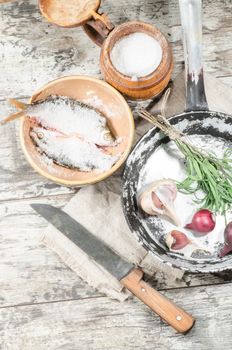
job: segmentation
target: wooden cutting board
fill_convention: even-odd
[[[231,87],[220,82],[219,79],[215,78],[209,74],[205,73],[204,76],[206,93],[209,109],[213,111],[217,111],[232,115],[232,89]],[[165,115],[168,117],[183,112],[185,107],[185,87],[184,70],[175,78],[171,87],[171,94],[168,100],[165,112]],[[151,113],[155,114],[160,111],[160,107],[162,102],[162,98],[157,104],[151,103],[148,108]]]

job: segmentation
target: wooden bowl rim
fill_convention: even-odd
[[[95,177],[90,180],[75,181],[62,179],[50,174],[39,167],[33,160],[30,156],[25,145],[24,132],[24,124],[26,117],[21,117],[20,128],[20,141],[22,149],[27,160],[34,170],[35,170],[41,175],[56,183],[68,186],[75,186],[79,187],[96,183],[102,181],[110,176],[120,168],[127,158],[131,150],[134,138],[135,131],[135,127],[133,115],[131,110],[126,100],[116,89],[106,82],[94,77],[82,75],[72,75],[70,76],[66,76],[53,80],[46,84],[34,93],[29,100],[29,103],[38,98],[41,92],[46,89],[52,85],[56,82],[68,80],[85,80],[92,81],[98,84],[103,85],[110,90],[119,97],[127,110],[130,123],[130,131],[128,135],[128,144],[119,160],[107,171],[101,173]]]
[[[68,28],[72,28],[81,26],[85,24],[86,22],[92,18],[92,14],[90,10],[89,14],[81,21],[78,21],[69,25],[67,25],[61,22],[57,22],[52,19],[44,10],[44,9],[41,4],[43,0],[39,0],[39,8],[42,14],[46,19],[48,22],[56,25],[60,27]],[[98,4],[97,5],[94,9],[94,11],[97,11],[99,8],[101,4],[101,0],[98,0]],[[66,0],[68,1],[70,0]]]

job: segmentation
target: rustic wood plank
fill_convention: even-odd
[[[0,98],[4,98],[7,96],[29,96],[43,84],[62,75],[81,74],[100,76],[99,61],[100,49],[94,44],[90,40],[81,28],[67,29],[57,27],[48,23],[39,12],[37,0],[26,0],[15,3],[9,3],[1,5],[0,37],[2,57],[2,61],[1,68],[5,78],[0,89]],[[113,23],[121,23],[128,20],[138,19],[156,22],[163,31],[166,27],[163,16],[166,6],[164,0],[154,4],[153,0],[146,1],[142,9],[139,0],[134,0],[132,8],[129,0],[116,2],[109,0],[105,0],[103,6],[104,11],[109,14]]]
[[[48,23],[40,14],[36,0],[12,2],[1,5],[0,38],[0,50],[2,57],[0,68],[2,79],[0,87],[0,98],[29,95],[47,81],[62,75],[75,73],[100,75],[98,62],[99,48],[93,44],[80,28],[69,29],[59,28]],[[1,200],[51,195],[63,193],[73,193],[74,191],[49,182],[33,171],[26,161],[21,151],[18,136],[18,124],[12,123],[0,129],[1,144],[0,155],[1,159],[0,182]],[[129,0],[116,2],[105,0],[102,8],[111,16],[113,23],[119,23],[133,18],[150,22],[157,26],[167,34],[170,30],[171,35],[170,39],[173,43],[176,62],[176,73],[179,69],[183,58],[177,1],[155,1],[149,0],[142,7],[139,0],[134,0],[131,8]],[[231,84],[232,78],[228,74],[228,68],[231,43],[231,24],[228,19],[230,6],[229,2],[219,0],[219,4],[210,1],[209,16],[204,16],[205,25],[207,32],[205,36],[207,40],[207,50],[214,50],[216,41],[218,52],[225,52],[226,57],[217,56],[217,62],[222,78],[226,83]],[[1,104],[0,117],[4,117],[12,110],[4,100]],[[217,19],[217,13],[226,15]],[[207,64],[207,69],[210,69],[212,61]],[[211,57],[206,51],[207,56],[210,61]],[[136,103],[131,103],[133,108]],[[218,70],[213,73],[219,74]]]
[[[231,312],[232,304],[231,285],[210,286],[202,288],[191,288],[166,292],[165,295],[183,307],[196,317],[197,321],[193,329],[186,335],[176,334],[173,329],[165,324],[143,304],[135,299],[122,303],[117,302],[104,297],[65,302],[7,308],[0,310],[0,324],[1,348],[5,350],[19,350],[43,349],[56,350],[61,349],[69,350],[78,349],[87,350],[91,349],[98,350],[117,350],[133,350],[137,349],[150,350],[156,349],[163,350],[181,350],[186,349],[191,350],[198,349],[202,350],[219,349],[223,346],[224,350],[231,350]]]
[[[47,222],[36,214],[31,208],[29,204],[33,202],[46,203],[59,207],[62,207],[69,200],[71,195],[66,195],[54,196],[29,200],[12,201],[0,203],[0,249],[1,253],[0,266],[0,307],[3,307],[22,304],[28,304],[85,298],[89,296],[96,296],[100,295],[88,286],[73,272],[61,261],[57,255],[42,245],[39,240],[40,236],[47,225]],[[155,288],[160,289],[184,288],[188,286],[196,286],[228,282],[232,280],[232,274],[226,274],[217,276],[209,275],[185,275],[183,280],[172,282],[167,277],[160,273],[148,280]]]
[[[206,1],[203,1],[203,48],[204,70],[216,76],[214,77],[228,76],[227,83],[232,85],[231,57],[232,57],[232,43],[231,39],[232,35],[232,20],[231,22],[232,5],[232,1],[218,0],[217,1],[210,0]],[[174,0],[169,1],[168,22],[170,30],[169,40],[171,41],[175,60],[174,77],[181,69],[182,63],[184,59],[183,55],[182,40],[182,32],[180,24],[180,17],[179,13],[178,2]]]
[[[1,4],[0,39],[1,64],[0,69],[1,75],[5,78],[1,81],[0,98],[5,98],[9,96],[29,96],[39,87],[48,81],[64,75],[75,74],[84,74],[100,76],[99,63],[100,49],[90,41],[81,28],[67,29],[57,27],[48,23],[40,14],[36,0],[12,2]],[[115,2],[105,0],[102,5],[103,10],[110,15],[113,23],[118,24],[128,20],[143,20],[154,24],[166,34],[170,34],[169,39],[173,44],[175,59],[175,74],[180,71],[183,58],[183,53],[181,41],[181,30],[178,19],[178,2],[164,0],[158,1],[148,0],[141,5],[141,1],[134,0],[132,6],[130,0],[122,0]],[[204,49],[206,70],[217,76],[231,76],[231,51],[232,35],[230,15],[231,11],[231,1],[219,0],[215,2],[209,0],[205,6],[204,27]]]
[[[67,300],[86,297],[92,295],[100,295],[80,280],[80,278],[67,267],[63,263],[56,254],[49,250],[40,243],[40,237],[44,229],[47,225],[47,222],[37,215],[30,207],[30,203],[36,200],[22,201],[5,202],[0,204],[0,249],[1,253],[0,266],[0,306],[4,306],[61,300]],[[38,199],[38,202],[48,203],[59,207],[63,206],[70,198],[70,195]]]
[[[196,317],[198,323],[188,336],[174,335],[173,331],[165,325],[144,306],[135,300],[121,304],[101,296],[90,288],[65,266],[53,252],[38,244],[38,238],[47,224],[33,212],[29,206],[30,200],[14,200],[20,198],[28,198],[42,196],[38,201],[63,207],[74,191],[45,181],[29,167],[20,149],[17,124],[11,123],[0,130],[1,145],[0,150],[1,165],[0,180],[1,201],[10,200],[0,203],[0,282],[1,286],[0,295],[0,349],[63,349],[154,349],[169,350],[196,349],[219,349],[223,343],[223,349],[231,349],[231,323],[230,319],[231,301],[231,274],[214,275],[186,275],[182,281],[171,282],[162,275],[158,274],[149,281],[158,289],[170,289],[166,295]],[[100,50],[83,33],[81,29],[62,29],[49,24],[41,17],[36,0],[25,0],[1,5],[0,20],[0,71],[2,78],[0,88],[0,100],[9,97],[26,97],[47,81],[68,74],[90,74],[100,77],[98,58]],[[204,4],[204,56],[206,69],[221,80],[232,86],[231,57],[232,40],[231,1],[221,0],[206,0]],[[182,67],[183,56],[177,2],[173,0],[147,1],[141,7],[141,1],[134,0],[132,6],[130,0],[104,0],[103,7],[114,23],[121,23],[130,19],[144,20],[153,23],[168,35],[174,47],[175,63],[175,76]],[[2,117],[11,110],[4,100],[0,112]],[[14,307],[14,305],[39,304]]]

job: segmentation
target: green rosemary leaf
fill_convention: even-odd
[[[196,148],[186,143],[182,140],[175,140],[178,147],[185,157],[186,159],[186,179],[180,183],[177,184],[179,190],[185,193],[194,194],[197,190],[201,190],[205,194],[202,199],[196,198],[195,201],[203,207],[225,215],[226,211],[232,206],[232,159],[230,158],[232,155],[232,150],[230,149],[225,150],[222,159],[218,159],[214,153],[202,153]]]

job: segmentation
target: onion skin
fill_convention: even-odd
[[[224,236],[225,240],[224,246],[220,252],[219,253],[219,257],[221,258],[223,257],[232,251],[232,222],[230,222],[226,227],[224,232]]]
[[[202,209],[197,212],[194,215],[191,223],[186,225],[185,228],[195,231],[203,235],[204,235],[212,231],[215,227],[216,223],[214,219],[213,214],[212,212],[206,209]]]

